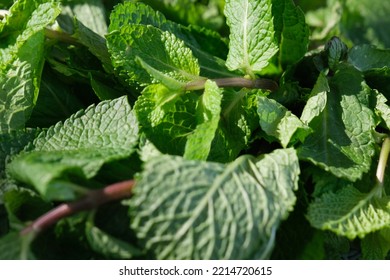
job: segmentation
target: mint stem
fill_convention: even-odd
[[[380,154],[379,161],[376,173],[376,178],[377,176],[378,181],[382,186],[384,182],[384,177],[385,169],[387,164],[388,158],[390,151],[390,137],[387,137],[383,142]]]
[[[37,219],[30,225],[21,231],[21,235],[26,235],[31,233],[38,234],[63,218],[73,215],[79,212],[93,209],[103,204],[116,200],[127,198],[131,196],[135,181],[133,180],[129,180],[116,183],[108,186],[102,189],[91,191],[83,198],[74,202],[64,203],[46,213]]]
[[[220,87],[241,87],[253,89],[263,89],[272,91],[276,91],[278,89],[278,85],[275,81],[268,79],[260,78],[252,80],[241,77],[233,77],[231,78],[226,78],[210,79],[213,81]],[[198,80],[187,83],[184,90],[199,90],[204,89],[207,79],[201,79],[203,80]]]

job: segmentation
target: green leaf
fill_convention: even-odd
[[[259,117],[257,112],[258,100],[258,96],[263,94],[260,90],[254,90],[242,89],[238,91],[224,89],[222,103],[221,120],[216,134],[211,152],[208,160],[223,162],[229,162],[234,160],[243,149],[247,148],[252,140],[252,136],[255,130],[259,128]]]
[[[27,129],[25,130],[21,130],[13,131],[9,133],[5,134],[0,134],[0,177],[1,177],[6,164],[11,157],[17,154],[31,141],[37,136],[40,131],[36,129]]]
[[[36,259],[30,249],[31,236],[21,236],[19,232],[11,232],[6,235],[0,238],[0,260],[17,260]]]
[[[390,50],[386,49],[380,49],[374,46],[370,45],[357,45],[350,49],[348,56],[348,62],[355,66],[359,70],[363,72],[372,71],[382,71],[386,70],[389,71],[390,65]]]
[[[385,48],[390,48],[390,37],[388,34],[386,26],[390,25],[390,20],[388,16],[390,12],[390,2],[386,1],[356,0],[348,0],[341,2],[343,10],[340,26],[341,33],[352,41],[355,45],[362,44],[370,44]]]
[[[385,96],[382,94],[376,91],[374,91],[375,93],[376,104],[375,105],[375,112],[378,117],[384,122],[387,129],[390,129],[390,108],[387,104],[387,100]]]
[[[161,82],[167,86],[174,89],[183,88],[187,82],[197,79],[200,70],[197,59],[193,57],[191,50],[184,45],[184,43],[169,32],[164,32],[159,29],[152,26],[138,25],[131,25],[123,26],[120,31],[110,33],[107,37],[109,51],[111,53],[114,66],[120,73],[130,81],[145,85],[155,82]]]
[[[39,135],[28,152],[22,154],[14,159],[9,166],[10,174],[16,179],[32,185],[46,198],[50,200],[57,199],[71,199],[75,196],[73,183],[80,179],[94,177],[104,164],[113,161],[126,158],[134,152],[138,139],[138,124],[125,96],[115,100],[102,102],[95,106],[91,106],[84,111],[80,111],[71,117],[63,123],[59,123],[52,127],[46,132]]]
[[[115,7],[114,11],[110,14],[110,23],[109,30],[111,34],[120,31],[124,26],[133,25],[153,26],[163,32],[167,32],[173,35],[184,43],[192,52],[199,62],[200,70],[201,75],[210,78],[224,77],[233,75],[226,69],[225,61],[214,56],[216,51],[217,53],[224,58],[224,53],[226,53],[226,46],[220,37],[218,37],[215,33],[205,30],[201,31],[197,28],[191,27],[184,27],[174,22],[167,20],[164,15],[148,6],[141,3],[126,2]],[[220,47],[211,54],[207,52],[215,47]],[[198,37],[200,32],[202,36]]]
[[[187,159],[191,159],[206,160],[210,152],[212,142],[216,132],[220,118],[221,109],[222,91],[218,87],[215,82],[207,81],[205,85],[205,89],[203,94],[199,101],[196,114],[197,122],[198,123],[193,133],[188,136],[185,149],[184,156]]]
[[[302,116],[302,120],[312,128],[313,133],[306,137],[305,141],[298,151],[299,158],[308,160],[339,177],[345,178],[351,181],[355,181],[371,168],[371,159],[375,152],[375,140],[373,134],[373,130],[375,123],[373,112],[368,107],[366,88],[363,83],[363,79],[359,71],[351,67],[343,65],[346,67],[341,67],[329,81],[321,74],[304,109]]]
[[[43,29],[52,22],[60,12],[58,3],[36,3],[28,5],[23,0],[15,4],[11,10],[11,16],[7,17],[5,24],[0,26],[2,40],[0,44],[0,131],[7,131],[21,129],[25,127],[25,123],[29,118],[33,107],[37,99],[40,83],[40,77],[43,66],[44,44],[44,36]],[[25,10],[23,5],[30,6]],[[30,50],[34,50],[33,54]]]
[[[272,13],[274,17],[274,22],[275,36],[279,41],[279,60],[281,65],[285,66],[293,64],[302,58],[307,52],[309,40],[309,28],[306,24],[304,14],[298,6],[297,8],[292,0],[285,0],[281,1],[277,0],[272,0]]]
[[[338,35],[339,31],[338,30],[339,23],[342,15],[342,3],[338,0],[326,0],[326,6],[318,9],[306,11],[305,15],[305,19],[307,23],[312,29],[310,36],[311,40],[325,40],[330,38],[334,35]]]
[[[296,139],[298,139],[303,142],[304,138],[310,133],[310,128],[303,123],[300,119],[293,114],[286,108],[282,105],[276,101],[263,96],[259,96],[258,107],[258,111],[260,122],[260,126],[267,134],[271,136],[276,137],[285,149],[288,145]]]
[[[390,228],[388,227],[379,231],[368,234],[361,242],[362,252],[363,259],[368,260],[381,260],[385,259],[387,255],[390,250]]]
[[[82,25],[91,30],[102,37],[106,35],[108,28],[106,22],[106,11],[102,0],[61,0],[62,8],[62,15],[59,21],[60,25],[62,24],[66,24],[69,33],[73,33],[72,26],[73,28],[73,19],[76,18],[76,22],[81,22]],[[64,16],[64,15],[67,15],[66,20]]]
[[[274,29],[271,8],[271,0],[226,0],[225,13],[230,30],[230,36],[229,51],[226,63],[227,67],[231,70],[240,70],[245,74],[253,77],[257,73],[267,66],[270,60],[276,53],[279,50],[274,37]]]
[[[285,219],[295,203],[295,196],[293,191],[297,189],[298,176],[300,171],[297,157],[293,148],[284,150],[277,150],[257,160],[249,156],[240,157],[228,165],[208,162],[190,161],[178,157],[164,156],[155,158],[147,163],[135,190],[134,197],[129,201],[132,217],[132,227],[143,242],[146,249],[152,253],[159,259],[251,259],[267,258],[272,250],[275,232],[283,218]]]
[[[84,108],[84,106],[79,98],[78,98],[76,93],[72,92],[71,87],[66,83],[59,80],[57,76],[52,74],[51,70],[44,69],[39,91],[39,95],[29,120],[27,121],[26,126],[31,127],[49,127],[60,121],[62,121],[69,117],[74,113]]]
[[[375,188],[369,193],[362,193],[352,186],[348,185],[343,187],[341,190],[335,193],[327,193],[322,196],[310,204],[308,211],[308,218],[312,226],[324,230],[330,230],[339,235],[345,236],[351,239],[358,237],[362,238],[368,234],[386,227],[390,222],[390,202],[389,197],[379,198]]]
[[[148,139],[163,153],[182,155],[184,152],[187,137],[196,127],[196,106],[199,96],[191,92],[183,94],[172,91],[160,84],[161,85],[151,85],[145,88],[135,104],[134,109],[141,127],[141,131],[145,133]]]
[[[139,249],[124,241],[114,237],[106,233],[95,226],[91,222],[87,222],[85,231],[86,237],[90,245],[94,251],[101,254],[105,257],[109,259],[113,259],[117,260],[122,259],[131,259],[142,255]]]

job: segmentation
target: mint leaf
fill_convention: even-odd
[[[0,97],[0,132],[21,129],[25,127],[25,123],[29,118],[37,98],[40,84],[40,77],[43,66],[44,44],[44,38],[43,29],[52,22],[60,12],[58,3],[43,3],[37,2],[24,9],[25,1],[19,1],[11,9],[11,14],[3,25],[0,25],[0,32],[7,36],[3,37],[0,46]],[[33,55],[30,50],[34,50]]]
[[[91,106],[84,111],[80,111],[71,117],[63,123],[59,123],[52,127],[46,132],[37,137],[29,151],[15,158],[9,166],[9,172],[16,179],[32,185],[48,200],[59,199],[69,200],[75,197],[74,183],[81,179],[94,177],[103,165],[103,164],[128,157],[133,153],[138,137],[138,124],[125,96],[115,100],[102,102],[95,106]]]
[[[385,259],[387,255],[390,250],[390,228],[388,227],[379,231],[368,234],[361,242],[362,252],[363,259],[368,260],[381,260]]]
[[[134,109],[141,127],[141,131],[145,133],[148,139],[163,153],[182,155],[184,152],[187,137],[196,127],[196,105],[200,96],[192,92],[185,93],[172,91],[159,83],[155,85],[151,85],[145,88],[135,104]]]
[[[362,193],[352,186],[344,186],[338,193],[328,193],[311,203],[308,210],[308,218],[312,226],[324,230],[330,230],[340,235],[345,236],[351,239],[358,237],[362,238],[368,234],[386,227],[390,222],[390,202],[389,197],[379,198],[374,188],[369,194]]]
[[[5,174],[2,174],[8,160],[13,156],[17,154],[31,141],[33,141],[40,131],[36,129],[28,129],[22,130],[13,131],[9,133],[5,134],[0,134],[0,178]]]
[[[303,113],[303,121],[307,123],[312,129],[313,133],[308,136],[303,144],[298,150],[299,157],[310,161],[339,177],[354,181],[362,177],[362,174],[368,171],[371,165],[371,159],[375,151],[373,131],[375,124],[373,113],[368,107],[367,97],[361,74],[356,69],[346,66],[340,68],[328,82],[321,74]]]
[[[309,40],[309,28],[305,22],[305,17],[301,9],[295,6],[294,2],[291,0],[285,0],[281,1],[277,0],[278,1],[272,1],[272,13],[274,17],[274,21],[275,37],[278,38],[279,44],[279,63],[285,67],[293,64],[302,58],[307,52]]]
[[[296,154],[292,148],[284,150],[277,150],[257,160],[249,156],[240,157],[228,165],[208,162],[190,161],[178,157],[166,156],[158,157],[148,161],[135,190],[134,197],[129,201],[132,218],[132,228],[137,232],[137,236],[144,242],[146,249],[154,254],[159,259],[234,259],[267,258],[273,245],[275,232],[282,219],[285,219],[295,203],[295,196],[293,191],[297,189],[299,166]]]
[[[70,33],[74,33],[72,29],[73,21],[76,17],[76,22],[80,22],[86,27],[102,37],[107,34],[108,28],[106,22],[106,15],[104,6],[103,1],[99,0],[62,0],[62,15],[60,18],[60,25],[62,24],[67,24],[68,30],[66,30]],[[67,23],[63,15],[66,15],[68,21]],[[64,23],[61,22],[65,21]]]
[[[30,240],[31,236],[26,236],[22,237],[19,232],[11,232],[6,235],[0,238],[0,260],[16,260],[31,259],[35,259],[35,257],[31,251],[29,247]]]
[[[153,82],[160,82],[173,89],[183,88],[187,82],[191,81],[197,78],[199,74],[199,66],[197,60],[193,56],[191,50],[185,46],[183,42],[178,39],[172,34],[168,32],[164,32],[159,29],[152,26],[138,25],[129,25],[122,27],[120,31],[111,33],[107,36],[108,46],[110,52],[112,56],[114,66],[120,72],[122,76],[127,76],[129,81],[136,82],[142,85],[146,85]]]
[[[380,49],[374,46],[370,45],[357,45],[350,49],[348,56],[348,62],[355,66],[359,70],[363,72],[371,71],[375,70],[380,71],[386,70],[388,71],[390,67],[390,51],[386,49]]]
[[[260,121],[260,125],[263,130],[269,135],[274,137],[279,140],[282,146],[286,148],[288,144],[296,139],[303,141],[306,136],[310,133],[310,128],[307,126],[297,117],[290,111],[282,105],[276,101],[263,96],[259,96],[258,107],[258,112]]]
[[[192,134],[188,136],[185,149],[184,156],[187,159],[191,159],[206,160],[210,152],[212,142],[215,136],[218,125],[220,119],[222,92],[214,82],[207,81],[205,85],[205,89],[203,94],[198,103],[196,117],[198,124]]]
[[[254,131],[259,128],[259,117],[257,112],[258,100],[258,96],[263,94],[260,90],[254,90],[242,89],[238,91],[224,89],[222,103],[221,120],[214,140],[213,147],[210,154],[209,159],[210,160],[221,162],[229,162],[234,160],[242,150],[248,147],[251,141]]]
[[[90,245],[94,251],[101,254],[105,257],[109,259],[130,259],[141,256],[140,250],[128,243],[124,241],[114,237],[106,233],[97,227],[91,222],[87,222],[85,232],[86,237]]]
[[[271,0],[227,0],[225,7],[225,15],[227,19],[227,23],[230,28],[230,36],[229,51],[226,63],[227,67],[231,70],[239,70],[245,74],[253,77],[257,73],[267,66],[270,60],[276,53],[278,49],[274,36],[274,29],[271,10],[272,6]]]
[[[375,92],[376,102],[375,110],[377,115],[383,120],[388,130],[389,128],[390,130],[390,108],[387,104],[387,100],[385,96],[382,94],[378,92]]]
[[[116,6],[110,17],[111,22],[109,28],[110,33],[114,33],[122,29],[123,26],[134,25],[152,26],[163,32],[167,32],[182,41],[192,52],[198,61],[201,75],[210,78],[224,77],[233,75],[226,69],[225,61],[215,56],[208,53],[207,50],[214,48],[217,46],[221,47],[225,44],[219,36],[219,38],[213,33],[209,31],[200,31],[196,28],[190,27],[184,27],[174,22],[168,20],[159,12],[144,4],[140,3],[126,2],[117,6]],[[217,53],[222,54],[226,52],[226,45],[223,49],[219,48]],[[200,32],[203,35],[200,40],[198,37]]]
[[[360,44],[371,44],[379,47],[386,48],[390,47],[390,38],[387,32],[386,27],[390,22],[388,15],[390,12],[390,4],[386,1],[355,0],[347,0],[342,2],[341,2],[343,11],[340,25],[340,29],[343,35],[357,45]]]

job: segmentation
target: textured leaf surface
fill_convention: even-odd
[[[198,103],[196,115],[198,124],[192,134],[188,136],[185,149],[184,157],[187,159],[191,159],[206,160],[210,152],[212,142],[215,136],[218,125],[220,119],[222,92],[214,82],[207,81],[205,85],[205,89],[203,94]]]
[[[299,153],[300,158],[309,160],[337,176],[341,177],[354,181],[361,178],[362,174],[368,171],[371,165],[371,158],[374,153],[374,138],[372,132],[375,125],[373,113],[366,105],[363,82],[360,72],[350,67],[346,67],[338,71],[328,84],[325,78],[320,75],[319,79],[312,93],[312,97],[308,101],[303,114],[303,120],[308,122],[309,126],[313,129],[313,133],[306,138],[303,146],[299,148]]]
[[[162,85],[150,85],[143,90],[142,94],[138,99],[134,107],[142,130],[146,134],[148,138],[161,152],[165,153],[181,155],[184,153],[185,145],[188,136],[196,127],[196,106],[199,96],[191,92],[183,94],[172,91]]]
[[[134,150],[138,137],[138,124],[125,96],[115,100],[102,102],[83,111],[78,112],[63,123],[59,123],[40,135],[34,142],[29,152],[22,154],[13,160],[9,167],[11,174],[19,180],[34,185],[39,192],[47,198],[52,199],[58,198],[69,199],[74,196],[73,190],[66,183],[62,184],[61,180],[71,180],[77,178],[92,178],[99,170],[104,163],[128,157]]]
[[[247,148],[251,140],[251,137],[254,131],[259,128],[259,117],[257,112],[258,100],[258,96],[262,95],[262,92],[258,90],[251,90],[243,89],[238,92],[224,89],[222,103],[221,119],[213,145],[209,159],[210,160],[221,162],[229,162],[234,160],[243,149]]]
[[[12,32],[10,36],[3,37],[0,43],[0,131],[7,131],[20,129],[24,128],[25,124],[29,117],[36,101],[38,95],[40,78],[43,65],[44,39],[43,28],[54,21],[60,11],[57,3],[47,3],[32,5],[26,5],[30,7],[24,10],[25,3],[17,3],[12,10],[13,14],[7,18],[5,25],[0,28],[6,34],[6,32]],[[33,54],[30,50],[34,50]]]
[[[390,50],[378,49],[377,47],[370,45],[357,45],[350,50],[348,54],[348,61],[358,69],[363,72],[382,69],[382,70],[390,68]]]
[[[227,52],[226,44],[218,37],[214,33],[207,30],[203,31],[193,27],[184,27],[174,22],[167,20],[163,14],[142,3],[133,3],[128,1],[120,5],[117,5],[110,16],[110,21],[109,32],[120,31],[123,26],[132,25],[137,25],[152,26],[164,32],[168,32],[185,43],[185,45],[191,49],[195,57],[198,59],[200,68],[201,75],[209,78],[224,77],[232,75],[227,69],[225,65],[225,61],[219,58],[220,56],[224,59]],[[213,55],[207,52],[211,49],[214,50]]]
[[[226,63],[227,67],[231,70],[239,70],[251,76],[260,71],[267,66],[270,59],[278,50],[274,37],[274,29],[271,8],[271,0],[226,0],[225,13],[230,30],[230,36],[229,51]]]
[[[123,26],[120,31],[111,33],[107,38],[109,50],[112,56],[114,66],[119,72],[129,80],[143,85],[148,84],[154,81],[161,82],[168,86],[176,89],[184,86],[186,82],[196,79],[199,74],[199,66],[196,58],[194,58],[190,49],[185,46],[183,42],[170,33],[163,31],[153,26],[139,25],[132,24],[132,25]]]
[[[337,193],[329,193],[325,194],[320,198],[316,200],[309,206],[308,215],[308,219],[314,227],[324,230],[330,230],[340,235],[345,236],[351,239],[358,237],[362,238],[370,233],[388,226],[390,222],[390,201],[388,197],[382,198],[377,198],[374,191],[367,194],[362,193],[352,186],[346,186]]]
[[[275,137],[280,141],[281,145],[285,148],[292,141],[297,138],[303,141],[306,136],[310,131],[309,127],[307,126],[297,117],[290,111],[282,105],[276,101],[263,96],[259,96],[258,111],[260,121],[260,125],[263,130],[269,135]]]
[[[145,248],[155,254],[158,259],[243,259],[268,257],[273,245],[275,232],[281,220],[286,218],[295,203],[295,196],[293,192],[297,187],[299,168],[297,156],[293,149],[275,151],[258,160],[248,156],[241,157],[227,165],[208,162],[188,161],[178,157],[162,156],[148,162],[135,191],[134,197],[129,201],[133,221],[132,226],[136,231],[138,236],[145,244]]]

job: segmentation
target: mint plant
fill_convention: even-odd
[[[390,64],[389,37],[377,20],[390,6],[382,1],[356,1],[328,0],[325,6],[321,1],[264,0],[157,1],[44,0],[18,0],[0,5],[0,259],[351,259],[389,259],[390,227],[389,171],[386,167],[390,150],[390,109],[387,100],[390,96],[388,68]],[[360,13],[369,3],[377,15]]]

